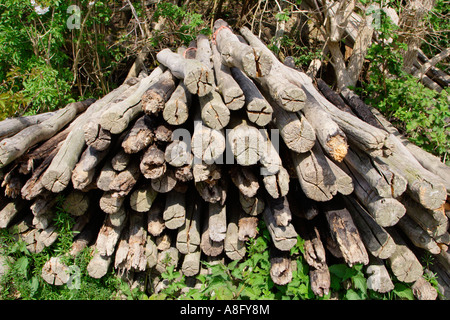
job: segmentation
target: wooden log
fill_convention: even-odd
[[[223,130],[219,130],[213,129],[203,124],[203,121],[201,120],[200,109],[196,107],[196,111],[194,115],[194,129],[191,140],[191,150],[193,155],[197,158],[208,164],[212,164],[216,160],[220,159],[225,150],[226,144],[225,135]]]
[[[201,162],[203,163],[194,163],[193,170],[194,181],[197,183],[197,182],[201,182],[218,180],[222,178],[222,173],[221,166],[218,166],[220,165],[214,163],[210,164],[205,163]]]
[[[324,268],[320,269],[314,269],[310,270],[309,275],[311,283],[311,289],[315,295],[322,297],[327,295],[329,294],[330,286],[331,279],[329,269],[327,268]]]
[[[226,204],[222,205],[219,203],[208,203],[209,227],[209,236],[212,241],[219,242],[223,242],[226,236],[227,227],[226,216],[227,209]]]
[[[394,229],[390,228],[388,231],[393,238],[396,243],[396,249],[394,253],[388,259],[389,266],[391,270],[398,280],[404,282],[408,283],[412,283],[418,280],[423,274],[423,270],[422,266],[417,258],[411,250],[407,246],[405,243]]]
[[[104,192],[99,201],[100,209],[104,212],[109,214],[113,214],[119,211],[124,203],[125,197],[117,197],[114,192],[106,191],[108,192]]]
[[[272,239],[274,244],[276,248],[282,251],[289,251],[297,242],[297,233],[291,223],[287,227],[277,226],[275,219],[271,210],[267,205],[263,212],[263,217]]]
[[[0,140],[7,138],[14,135],[24,129],[30,126],[38,124],[48,119],[53,116],[56,112],[45,112],[47,113],[36,114],[38,115],[25,116],[10,118],[0,121]]]
[[[130,206],[134,211],[143,213],[144,212],[148,212],[152,206],[158,194],[150,185],[144,184],[134,190],[130,196]]]
[[[147,258],[147,269],[151,269],[155,267],[157,263],[157,257],[158,251],[155,243],[152,237],[153,236],[148,235],[147,238],[145,249],[145,253]]]
[[[273,282],[278,285],[286,285],[292,281],[293,273],[292,275],[293,270],[292,266],[293,264],[289,256],[284,252],[282,252],[274,248],[270,252],[270,261],[271,265],[270,270],[270,276]]]
[[[188,182],[194,179],[192,165],[188,164],[190,165],[185,165],[181,167],[175,169],[175,177],[178,182],[174,189],[175,189],[182,186],[184,182],[185,183]]]
[[[279,131],[282,138],[286,145],[289,149],[298,153],[303,153],[309,151],[314,145],[316,138],[315,132],[313,127],[303,114],[299,113],[298,114],[286,111],[282,109],[277,105],[273,105],[273,122]]]
[[[338,93],[331,89],[325,81],[319,78],[318,78],[314,80],[317,84],[317,87],[319,90],[324,96],[324,97],[341,110],[353,114],[353,113],[352,109],[348,106]]]
[[[239,208],[231,204],[227,218],[227,222],[228,222],[226,234],[224,241],[224,250],[227,257],[232,260],[240,260],[244,258],[246,253],[246,249],[245,242],[239,239],[239,225],[238,227],[239,219]]]
[[[36,148],[30,151],[23,155],[19,159],[15,160],[20,163],[19,173],[26,175],[30,173],[35,171],[36,167],[46,159],[52,155],[56,154],[62,144],[62,140],[64,142],[71,129],[70,125],[64,129],[56,134],[52,137],[44,142]]]
[[[410,197],[404,194],[401,199],[402,203],[406,209],[406,214],[418,224],[429,235],[434,238],[444,235],[447,231],[448,227],[448,219],[445,214],[443,208],[435,210],[430,210],[425,208]]]
[[[23,202],[18,199],[10,202],[3,207],[0,212],[0,229],[5,228],[7,228],[10,223],[13,219],[15,217],[19,214],[21,210],[25,208],[25,206]]]
[[[408,182],[407,189],[408,194],[425,207],[432,210],[440,207],[445,203],[447,195],[446,189],[440,178],[424,168],[420,164],[406,147],[395,136],[391,135],[391,139],[395,147],[394,152],[388,157],[377,157],[381,162],[397,170]]]
[[[291,211],[289,205],[288,199],[284,196],[276,199],[271,199],[268,197],[267,201],[273,215],[276,225],[282,227],[286,227],[291,223],[292,217]]]
[[[369,264],[366,269],[366,273],[368,276],[367,281],[367,285],[368,289],[381,293],[386,293],[391,291],[394,289],[394,285],[392,281],[388,271],[385,266],[382,260],[374,257],[371,257]]]
[[[95,279],[99,279],[106,275],[109,269],[109,267],[112,261],[112,258],[108,256],[103,256],[98,253],[94,253],[94,254],[87,267],[87,271],[89,276]]]
[[[406,210],[403,204],[395,198],[386,198],[380,197],[377,193],[359,173],[355,171],[350,171],[345,165],[340,167],[348,174],[352,176],[354,185],[354,192],[359,201],[366,207],[368,211],[379,225],[383,227],[387,227],[395,225],[399,220],[399,219],[405,215]]]
[[[127,216],[127,211],[125,208],[125,206],[121,206],[118,211],[113,213],[109,215],[109,220],[110,224],[114,227],[118,227],[124,224],[126,220]]]
[[[219,203],[223,204],[225,202],[227,194],[226,195],[228,184],[227,180],[222,179],[220,180],[209,180],[197,182],[195,183],[195,187],[199,194],[200,194],[204,201],[211,203]]]
[[[162,195],[158,195],[150,208],[148,212],[147,221],[147,230],[152,236],[157,237],[161,235],[165,228],[165,225],[163,217],[163,213],[165,206],[165,197]]]
[[[243,91],[239,85],[233,77],[231,73],[230,67],[222,63],[221,56],[214,43],[212,46],[212,57],[215,75],[215,78],[218,92],[220,93],[226,106],[231,110],[239,110],[244,106],[245,102],[245,97]]]
[[[137,161],[132,161],[127,167],[126,169],[118,173],[109,185],[110,191],[114,191],[115,195],[119,197],[124,197],[130,193],[133,188],[136,184],[140,175],[139,162]]]
[[[327,157],[325,156],[326,159],[336,179],[335,183],[337,192],[343,195],[347,195],[351,194],[354,190],[353,181],[352,177],[350,176],[331,160]]]
[[[114,180],[118,173],[113,169],[110,161],[106,161],[99,173],[97,178],[96,180],[96,184],[97,188],[101,190],[106,192],[111,190],[110,187],[111,182]]]
[[[167,169],[165,161],[165,155],[164,151],[159,148],[155,143],[146,150],[141,159],[140,166],[140,170],[144,177],[148,179],[157,179],[164,175]]]
[[[232,166],[229,171],[231,179],[234,184],[239,190],[243,195],[250,198],[255,196],[259,188],[258,178],[250,167],[236,166]]]
[[[186,195],[182,193],[173,190],[168,192],[166,196],[166,200],[165,207],[163,214],[163,218],[165,222],[165,226],[169,229],[177,229],[183,225],[185,221],[186,213]]]
[[[231,67],[231,73],[236,82],[237,82],[244,93],[245,99],[245,106],[248,119],[253,123],[259,126],[264,126],[268,124],[272,119],[273,108],[260,92],[258,88],[253,82],[246,74],[236,67]]]
[[[214,90],[203,96],[199,97],[200,106],[201,110],[201,117],[204,123],[210,128],[218,130],[222,129],[227,126],[230,120],[230,111],[224,103],[220,94]]]
[[[384,129],[370,110],[370,107],[363,102],[353,91],[347,88],[345,88],[340,92],[345,101],[356,115],[363,120],[373,126],[382,129]]]
[[[276,199],[287,195],[289,191],[289,183],[290,179],[288,171],[284,167],[280,167],[279,171],[275,174],[263,175],[263,181],[265,189],[269,194],[272,198]]]
[[[132,154],[136,153],[144,149],[154,142],[154,134],[152,129],[156,126],[154,118],[150,118],[148,115],[144,115],[137,120],[128,132],[124,138],[121,145],[125,153]]]
[[[82,190],[89,186],[93,181],[95,176],[96,166],[105,158],[108,153],[108,149],[101,151],[99,151],[90,146],[88,146],[82,154],[78,162],[72,172],[71,179],[72,184],[75,189]]]
[[[431,236],[425,231],[411,218],[407,215],[406,215],[399,220],[398,224],[400,228],[406,235],[416,247],[424,249],[433,254],[438,254],[441,252],[441,248]]]
[[[176,78],[183,79],[184,84],[190,93],[200,96],[204,96],[213,90],[213,74],[208,66],[206,66],[200,61],[193,59],[188,59],[166,48],[160,51],[156,56],[157,60],[163,65],[167,67]]]
[[[165,152],[165,161],[170,165],[177,168],[183,166],[192,164],[193,156],[191,152],[190,147],[187,143],[181,140],[174,140],[166,147]]]
[[[396,251],[396,245],[394,241],[387,231],[377,223],[371,215],[351,196],[343,198],[347,207],[360,234],[361,238],[364,243],[365,247],[371,255],[380,259],[387,259]]]
[[[237,164],[244,166],[248,166],[256,164],[260,160],[262,151],[265,146],[265,141],[260,131],[255,127],[242,118],[230,119],[229,130],[227,133],[227,138],[231,148],[231,150],[236,160]]]
[[[368,255],[357,228],[354,223],[352,217],[342,201],[335,198],[332,201],[322,204],[323,209],[328,223],[332,238],[337,242],[344,259],[349,266],[360,263],[366,265],[369,263],[369,257]]]
[[[427,281],[424,277],[420,277],[417,281],[415,281],[411,288],[414,295],[418,300],[436,300],[438,295],[438,293],[436,289],[432,286],[430,282]]]
[[[293,152],[290,152],[293,163],[295,167],[298,179],[301,187],[306,196],[311,199],[317,201],[327,201],[333,198],[337,191],[336,184],[336,178],[331,169],[318,143],[317,142],[311,150],[301,154]]]
[[[30,126],[22,130],[18,133],[11,137],[1,140],[0,147],[0,168],[2,168],[16,159],[28,151],[29,148],[42,141],[49,139],[75,118],[77,114],[84,112],[93,102],[92,98],[81,102],[70,103],[64,108],[58,111],[50,118],[38,124]]]
[[[279,152],[279,136],[277,131],[271,131],[271,136],[269,136],[268,131],[264,128],[258,130],[259,131],[264,140],[262,141],[263,143],[262,147],[260,150],[260,159],[259,161],[262,166],[261,171],[261,175],[273,175],[279,173],[283,165]]]
[[[161,176],[155,179],[151,179],[151,185],[154,190],[160,193],[167,193],[171,191],[176,186],[177,182],[173,169],[169,168],[168,168],[165,173]]]
[[[197,251],[200,245],[201,239],[201,235],[200,222],[203,205],[202,201],[197,197],[199,196],[194,196],[194,200],[187,203],[186,214],[184,223],[178,230],[176,241],[176,246],[181,254],[186,254],[193,253]]]
[[[389,197],[396,198],[405,192],[407,185],[407,180],[394,169],[383,164],[376,160],[374,160],[355,148],[350,148],[344,161],[350,166],[352,170],[356,170],[359,174],[363,176],[368,183],[374,188],[380,197]]]
[[[63,191],[71,181],[71,173],[79,159],[81,154],[86,146],[84,135],[84,126],[91,118],[91,116],[95,116],[104,106],[112,101],[121,90],[115,90],[93,104],[79,117],[71,124],[72,128],[69,134],[62,145],[60,149],[43,175],[42,179],[42,183],[47,190],[57,193]]]
[[[158,253],[158,259],[157,264],[155,267],[156,270],[161,273],[165,272],[168,267],[172,266],[176,267],[178,265],[179,257],[179,253],[177,249],[175,247],[171,246],[169,249],[162,251]]]
[[[44,280],[49,284],[57,286],[60,286],[67,283],[69,281],[70,277],[69,267],[62,262],[60,257],[51,257],[44,265],[42,269],[41,275]]]
[[[314,269],[320,270],[323,269],[328,269],[326,258],[326,252],[320,236],[318,228],[309,221],[305,221],[302,219],[294,219],[293,223],[301,238],[305,240],[304,245],[304,250],[302,254],[307,264]]]
[[[14,199],[21,194],[21,190],[23,186],[23,179],[19,176],[18,172],[17,167],[16,167],[12,169],[12,170],[5,174],[3,180],[0,187],[4,187],[4,194],[6,197]]]
[[[64,202],[62,207],[64,211],[69,213],[74,216],[77,217],[84,215],[88,210],[90,203],[90,198],[88,194],[82,192],[77,190],[74,190],[65,197]]]
[[[438,157],[436,157],[410,142],[403,136],[402,136],[394,126],[384,118],[380,112],[375,109],[371,107],[370,110],[382,126],[387,130],[394,136],[401,141],[401,142],[409,151],[420,164],[424,168],[429,171],[435,174],[436,176],[441,177],[441,181],[445,186],[447,190],[447,193],[450,193],[450,170],[449,166],[445,165]]]
[[[198,248],[197,251],[191,253],[185,254],[183,262],[181,268],[182,273],[186,276],[189,277],[199,274],[200,270],[200,264],[201,252]]]
[[[170,70],[166,70],[159,78],[158,81],[151,85],[145,92],[142,96],[141,101],[142,109],[146,115],[157,115],[162,112],[164,108],[166,103],[169,99],[173,92],[177,86],[177,81],[173,74],[172,74]]]
[[[129,153],[127,153],[122,149],[111,158],[111,168],[118,172],[123,171],[128,165],[129,164],[132,157]]]
[[[175,90],[172,94],[169,99],[165,104],[162,114],[165,121],[171,125],[180,125],[186,122],[189,116],[189,110],[191,106],[192,100],[192,94],[188,90],[184,84],[185,83],[180,82]]]
[[[130,96],[134,94],[137,89],[138,89],[140,80],[139,78],[131,78],[123,82],[125,83],[118,88],[126,87],[127,88],[108,104],[104,106],[101,110],[98,110],[84,126],[84,136],[86,144],[100,151],[107,149],[110,145],[112,141],[112,136],[111,132],[107,130],[100,125],[100,120],[102,115],[108,111],[109,109],[125,100]]]
[[[223,63],[231,67],[236,67],[244,71],[249,76],[253,78],[265,76],[270,72],[272,64],[270,58],[263,51],[253,48],[248,45],[241,42],[233,32],[225,21],[221,19],[219,19],[214,22],[214,40],[217,46],[218,51],[221,53]]]
[[[109,131],[113,134],[118,134],[124,131],[129,125],[131,121],[132,121],[142,113],[141,99],[144,92],[156,82],[166,69],[162,66],[159,66],[153,70],[150,75],[140,81],[139,86],[131,95],[124,100],[116,104],[104,112],[101,116],[99,123],[103,129]]]
[[[121,234],[123,230],[126,225],[126,222],[118,226],[112,226],[110,219],[110,215],[106,215],[104,222],[102,226],[99,231],[95,246],[95,250],[102,256],[107,257],[111,257],[114,253],[116,249],[116,246],[119,241]]]
[[[223,240],[218,242],[216,241],[211,240],[210,233],[209,217],[205,217],[207,218],[204,218],[203,222],[200,245],[201,250],[205,255],[213,257],[217,257],[218,256],[223,252],[224,248],[224,242]]]
[[[265,203],[262,197],[258,194],[253,197],[248,197],[241,193],[239,195],[239,201],[243,211],[250,216],[256,216],[263,212],[263,211],[265,207]]]
[[[129,248],[127,256],[125,266],[124,265],[125,270],[141,271],[145,271],[147,267],[147,258],[145,250],[145,246],[147,239],[147,232],[144,226],[144,217],[141,213],[131,212],[129,222],[129,233],[128,244]]]
[[[248,28],[244,27],[239,31],[252,47],[258,48],[270,55],[273,63],[273,72],[279,72],[292,83],[302,88],[307,97],[307,102],[302,110],[302,112],[306,112],[309,105],[316,110],[323,109],[327,111],[328,115],[340,128],[344,132],[345,142],[348,140],[359,146],[364,151],[374,155],[390,154],[393,145],[388,140],[388,136],[387,132],[370,125],[358,118],[338,109],[316,90],[310,78],[306,74],[283,65],[275,56],[264,44],[261,40],[256,37]],[[317,131],[317,127],[314,123],[310,123],[316,128],[316,134],[319,141],[322,140]],[[344,141],[338,141],[338,145],[342,145]],[[345,155],[343,151],[336,154],[340,154]],[[326,149],[326,144],[321,143]]]

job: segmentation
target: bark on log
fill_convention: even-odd
[[[95,246],[96,251],[102,256],[107,257],[111,257],[114,253],[116,249],[116,246],[119,241],[122,232],[126,224],[126,222],[118,226],[112,226],[109,215],[106,215],[104,222],[102,226],[99,231]]]
[[[140,115],[142,111],[141,100],[143,94],[149,88],[155,83],[156,83],[165,70],[164,66],[156,67],[149,76],[140,81],[139,86],[134,92],[134,93],[124,100],[116,104],[104,112],[101,116],[99,123],[102,128],[109,131],[113,134],[118,134],[124,131],[134,119]]]
[[[221,56],[217,48],[213,43],[212,48],[212,56],[216,83],[218,92],[220,93],[226,106],[231,110],[239,110],[244,106],[245,102],[245,97],[243,92],[241,88],[232,75],[229,67],[222,63]]]
[[[64,108],[58,111],[50,118],[38,124],[30,126],[22,130],[18,133],[11,137],[1,140],[0,145],[0,168],[2,168],[16,159],[28,151],[29,148],[40,142],[48,139],[52,137],[75,118],[77,114],[82,113],[93,103],[92,98],[81,102],[70,103]]]
[[[124,86],[128,86],[125,90],[118,95],[118,96],[102,109],[97,111],[92,117],[84,126],[84,135],[86,144],[100,151],[104,150],[110,146],[112,140],[112,136],[111,132],[100,126],[100,122],[102,115],[108,111],[111,108],[125,100],[130,96],[134,94],[139,87],[138,83],[141,81],[137,78],[131,78],[125,82],[120,88]]]
[[[95,176],[96,167],[107,155],[109,150],[108,149],[101,151],[96,150],[92,146],[88,146],[82,154],[78,162],[72,172],[71,178],[72,184],[74,188],[79,190],[83,190],[91,184]]]
[[[144,115],[137,120],[128,132],[124,138],[121,144],[124,151],[128,154],[133,154],[138,152],[144,149],[154,142],[154,134],[152,129],[156,126],[154,118],[149,117],[148,115]]]
[[[231,73],[236,82],[237,82],[244,93],[245,99],[245,106],[248,119],[253,123],[259,126],[264,126],[268,124],[272,119],[273,108],[260,92],[258,88],[253,82],[246,74],[236,67],[231,67]]]
[[[425,231],[411,218],[407,215],[406,215],[399,220],[398,224],[400,228],[406,235],[416,247],[424,249],[433,254],[439,254],[441,251],[441,249],[433,238]]]
[[[231,67],[236,67],[244,71],[249,76],[253,78],[266,76],[270,72],[272,65],[271,59],[262,51],[245,44],[241,42],[229,27],[227,23],[221,19],[219,19],[214,22],[214,40],[217,46],[218,51],[221,53],[223,63]]]
[[[290,152],[300,185],[307,197],[313,200],[322,202],[327,201],[333,198],[337,191],[336,184],[336,179],[318,143],[317,142],[310,151],[300,154],[294,152]]]
[[[53,116],[56,112],[48,112],[44,113],[30,116],[25,116],[12,118],[8,118],[4,120],[0,121],[0,140],[7,138],[14,135],[24,129],[30,126],[38,124],[48,119]]]
[[[377,223],[371,215],[351,196],[347,197],[344,197],[347,207],[357,227],[366,248],[370,253],[372,255],[380,259],[387,259],[396,251],[396,245],[394,241],[387,231]]]
[[[60,149],[43,175],[42,179],[42,183],[46,189],[55,193],[58,193],[64,190],[70,182],[73,169],[78,161],[81,154],[86,146],[84,135],[84,125],[89,121],[91,116],[97,115],[97,112],[114,99],[121,92],[118,88],[94,103],[79,117],[71,123],[72,129],[62,145]]]
[[[141,102],[143,111],[148,115],[158,115],[164,108],[166,103],[169,99],[177,86],[177,81],[170,71],[171,70],[166,70],[160,77],[158,81],[150,86],[142,96]]]
[[[353,181],[353,179],[337,165],[331,160],[327,157],[325,156],[326,159],[330,168],[334,175],[336,179],[335,183],[337,192],[343,195],[347,195],[351,194],[354,190]]]

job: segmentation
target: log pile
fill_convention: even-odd
[[[304,257],[310,268],[311,289],[320,297],[330,291],[329,264],[334,261],[365,265],[370,289],[383,293],[393,289],[390,273],[400,281],[413,284],[417,297],[429,297],[420,256],[426,251],[436,258],[435,269],[443,297],[449,297],[449,235],[448,231],[450,170],[436,158],[410,146],[381,115],[356,98],[345,101],[320,80],[316,86],[307,75],[280,62],[264,44],[244,26],[237,35],[223,20],[216,20],[212,39],[200,36],[186,48],[164,49],[157,54],[159,65],[148,74],[142,72],[97,101],[89,100],[73,103],[53,113],[20,121],[21,127],[11,126],[11,120],[0,121],[0,165],[1,175],[0,228],[18,227],[20,235],[32,252],[39,252],[57,239],[53,222],[59,198],[63,195],[63,206],[77,221],[71,254],[75,255],[88,246],[94,248],[88,270],[90,277],[101,278],[112,268],[121,274],[137,274],[150,270],[160,274],[171,264],[190,277],[199,274],[202,260],[240,260],[246,257],[245,241],[258,236],[258,223],[263,220],[271,236],[271,277],[275,283],[282,285],[291,282],[293,272],[289,250],[296,245],[298,236],[305,240]],[[62,264],[52,258],[43,270],[44,278],[57,285],[63,283],[67,277],[57,277]]]

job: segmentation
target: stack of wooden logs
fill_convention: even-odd
[[[449,298],[450,273],[448,219],[449,215],[450,169],[433,156],[407,142],[382,116],[354,96],[344,99],[319,78],[316,84],[306,74],[280,62],[264,44],[244,26],[237,35],[223,20],[216,20],[212,40],[200,34],[187,48],[165,49],[156,54],[159,65],[148,74],[143,71],[137,78],[130,78],[101,99],[72,103],[52,113],[0,121],[0,162],[2,187],[0,228],[15,227],[31,252],[39,252],[54,243],[58,236],[54,222],[55,215],[63,209],[75,217],[72,256],[89,246],[95,248],[87,270],[91,277],[100,278],[112,269],[127,275],[140,275],[150,270],[158,274],[172,264],[189,278],[204,271],[200,261],[227,261],[245,259],[247,239],[258,237],[258,223],[263,220],[272,238],[271,278],[281,286],[290,282],[296,261],[289,254],[299,236],[304,240],[304,257],[310,268],[311,289],[320,297],[330,291],[329,261],[341,261],[349,265],[365,264],[368,277],[368,288],[383,293],[393,290],[392,276],[405,283],[413,283],[413,290],[418,299],[437,299],[436,291],[424,278],[426,272],[436,273],[442,298]],[[67,268],[58,258],[51,258],[43,268],[43,276],[49,283],[60,285],[68,281]],[[425,270],[420,258],[428,252],[435,257],[431,270]]]

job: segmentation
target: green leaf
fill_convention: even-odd
[[[393,291],[399,298],[409,300],[413,300],[415,299],[411,289],[405,285],[401,283],[396,283]]]

